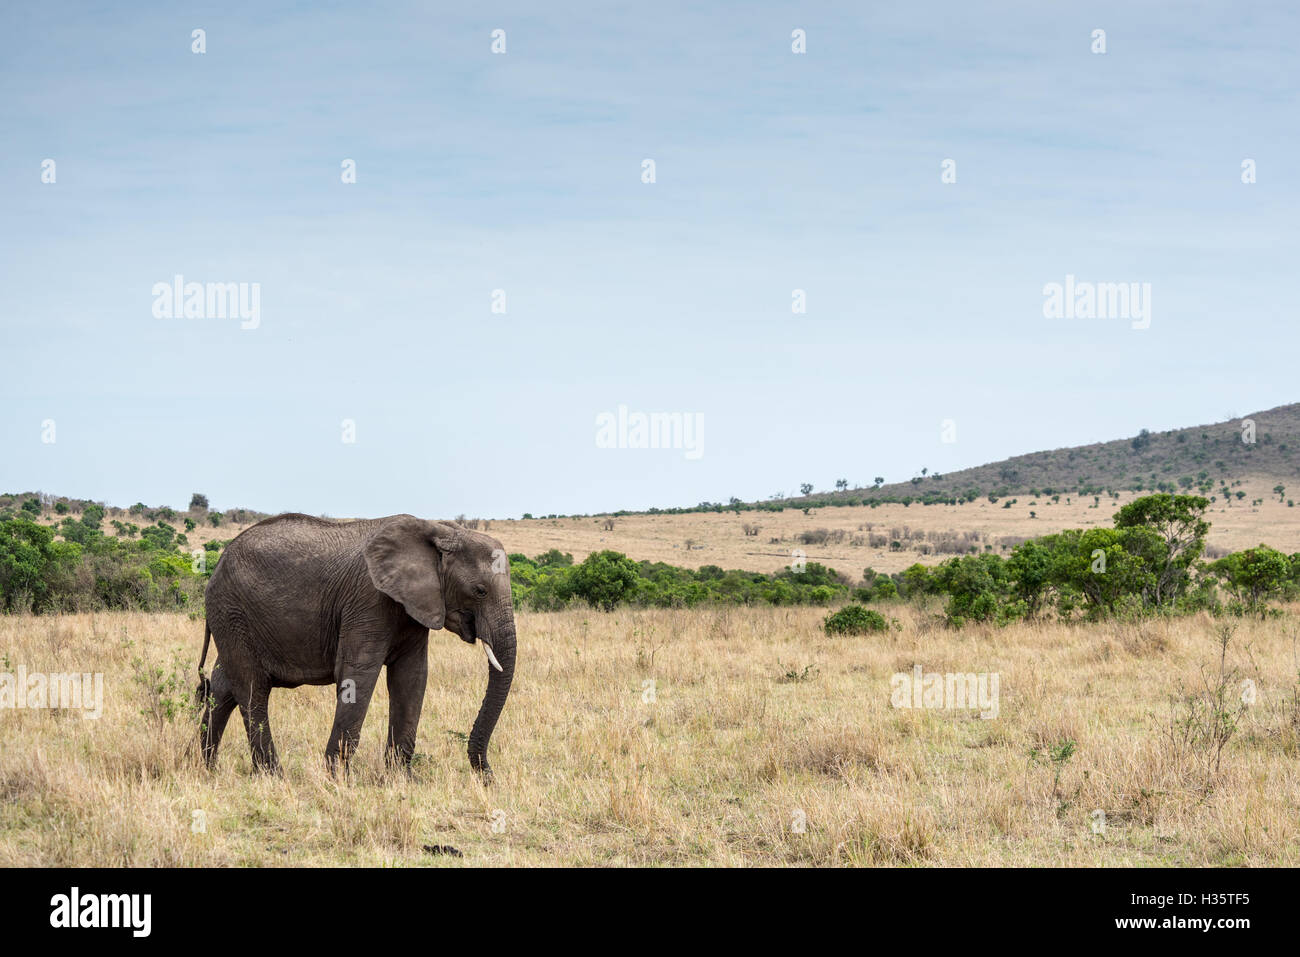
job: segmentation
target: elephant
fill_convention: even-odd
[[[198,738],[205,765],[213,769],[223,731],[236,705],[241,710],[256,771],[278,772],[279,762],[268,721],[268,701],[271,688],[336,684],[335,716],[325,753],[327,768],[335,774],[341,762],[346,775],[381,667],[385,668],[391,704],[385,762],[410,770],[426,685],[428,633],[445,627],[469,644],[481,643],[488,660],[486,692],[467,741],[470,766],[490,781],[487,748],[515,677],[516,639],[508,560],[500,543],[490,536],[449,523],[400,514],[378,519],[341,522],[293,513],[269,518],[246,529],[226,547],[205,591],[206,618],[197,697],[203,708]],[[203,671],[210,639],[220,653],[209,680]]]

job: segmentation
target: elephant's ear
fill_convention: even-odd
[[[368,573],[375,587],[401,604],[410,616],[432,630],[440,629],[444,626],[445,612],[440,566],[442,553],[454,550],[460,544],[453,525],[420,520],[412,516],[399,516],[386,524],[372,536],[363,550]]]

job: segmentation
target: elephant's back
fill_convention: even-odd
[[[328,556],[350,547],[355,547],[366,537],[371,521],[338,521],[297,513],[285,513],[256,523],[241,533],[226,546],[225,555],[238,556],[251,560],[272,556],[282,559],[303,556],[318,558]]]
[[[304,515],[287,514],[260,522],[241,533],[225,547],[204,593],[207,618],[220,653],[247,657],[279,685],[320,684],[332,675],[334,649],[339,631],[340,607],[346,602],[358,565],[364,566],[361,550],[369,533],[349,522],[333,522]]]
[[[357,558],[368,532],[369,522],[338,522],[298,513],[286,513],[260,522],[243,531],[225,547],[207,588],[207,603],[246,596],[253,589],[263,596],[276,594],[302,596],[305,590],[321,587],[338,574],[341,568]]]

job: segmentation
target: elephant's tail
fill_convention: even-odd
[[[197,687],[195,701],[201,707],[205,705],[209,697],[211,685],[210,679],[204,674],[204,666],[208,651],[211,634],[211,629],[205,618],[204,638],[200,660],[198,668],[199,674],[199,683]]]

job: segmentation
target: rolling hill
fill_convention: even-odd
[[[1144,430],[1134,436],[1101,443],[1034,452],[955,472],[914,477],[910,481],[807,495],[784,500],[793,506],[851,498],[866,502],[924,498],[959,498],[974,490],[981,496],[1065,492],[1084,495],[1108,491],[1197,489],[1208,495],[1228,484],[1265,477],[1283,482],[1289,479],[1300,481],[1300,402],[1221,422],[1159,432]]]
[[[889,572],[974,549],[1004,552],[1020,540],[1066,528],[1108,525],[1119,506],[1153,490],[1191,490],[1211,498],[1209,547],[1214,554],[1266,542],[1289,553],[1300,550],[1300,511],[1287,496],[1288,482],[1300,493],[1300,404],[1291,404],[1222,423],[1140,435],[1091,445],[1036,452],[944,475],[918,477],[912,481],[756,503],[719,504],[637,513],[464,521],[499,538],[508,551],[536,555],[556,547],[580,560],[593,551],[613,549],[637,559],[694,567],[707,564],[765,572],[785,567],[798,552],[855,579],[867,567]],[[246,509],[175,509],[137,505],[127,508],[105,506],[104,533],[136,535],[140,528],[162,520],[187,536],[187,548],[230,539],[265,515]],[[0,517],[18,513],[33,497],[39,501],[38,520],[56,526],[64,517],[81,515],[89,502],[40,493],[0,494]]]

